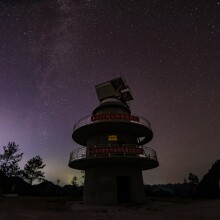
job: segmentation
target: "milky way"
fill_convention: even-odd
[[[45,169],[47,179],[54,181],[59,178],[63,184],[70,183],[71,178],[80,173],[68,167],[69,152],[78,147],[72,140],[71,136],[74,123],[81,118],[90,114],[98,102],[95,91],[95,85],[111,79],[118,75],[122,74],[133,93],[134,99],[130,104],[132,112],[146,118],[151,122],[154,138],[148,145],[157,151],[160,166],[156,169],[144,172],[144,182],[150,184],[182,182],[189,172],[193,172],[201,178],[219,157],[220,153],[220,43],[220,1],[171,1],[153,0],[146,1],[100,0],[86,0],[82,1],[58,0],[44,1],[25,0],[21,1],[0,1],[0,146],[6,145],[10,141],[15,141],[24,153],[23,160],[20,164],[21,168],[32,157],[39,154],[47,165]]]

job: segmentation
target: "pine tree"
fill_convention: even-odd
[[[23,154],[23,153],[18,154],[19,149],[19,145],[17,145],[13,142],[9,142],[7,146],[3,146],[3,150],[4,150],[3,154],[0,154],[0,169],[7,177],[18,176],[20,172],[20,167],[18,166],[18,162],[21,161]]]
[[[22,172],[22,176],[26,181],[32,185],[32,183],[36,180],[40,182],[44,180],[45,180],[44,172],[40,171],[47,165],[43,164],[42,158],[38,155],[29,160],[25,166],[24,165],[24,170]]]

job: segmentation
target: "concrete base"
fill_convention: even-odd
[[[136,204],[144,202],[145,198],[143,183],[142,173],[141,169],[136,167],[130,166],[122,166],[119,164],[115,164],[115,166],[97,166],[88,168],[85,172],[84,199],[84,204],[99,205],[116,205],[120,203],[127,203]]]

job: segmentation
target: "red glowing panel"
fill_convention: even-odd
[[[91,121],[107,120],[112,120],[116,119],[119,120],[117,119],[122,120],[127,120],[139,122],[139,117],[131,115],[125,114],[100,114],[98,115],[94,115],[91,117]]]
[[[100,154],[122,154],[120,153],[125,154],[123,153],[128,154],[143,154],[144,152],[142,148],[134,147],[91,147],[93,148],[89,148],[89,155]]]

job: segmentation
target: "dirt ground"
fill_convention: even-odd
[[[75,201],[70,197],[28,197],[6,198],[0,197],[0,220],[24,220],[31,219],[61,220],[70,219],[79,220],[83,219],[88,220],[122,220],[120,219],[128,220],[169,219],[173,219],[177,220],[181,219],[194,220],[198,219],[203,220],[203,219],[214,220],[220,219],[220,200],[195,200],[175,198],[148,198],[145,204],[132,206],[131,205],[105,206],[88,206],[79,201]]]

